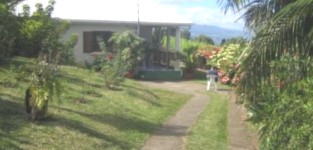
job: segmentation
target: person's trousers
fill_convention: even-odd
[[[210,80],[208,80],[207,83],[207,91],[209,91],[210,90],[211,82],[214,82],[211,84],[214,84],[215,91],[217,91],[217,82]]]

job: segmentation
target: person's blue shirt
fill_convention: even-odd
[[[218,82],[218,76],[219,76],[217,71],[215,69],[211,68],[212,69],[208,70],[207,75],[216,75],[215,82]],[[208,80],[210,80],[209,77]]]
[[[218,72],[216,71],[217,70],[212,69],[208,70],[207,75],[217,75],[218,77]]]

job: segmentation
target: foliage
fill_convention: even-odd
[[[199,35],[192,40],[194,40],[198,42],[207,44],[212,45],[214,45],[214,42],[212,38],[202,34]]]
[[[197,55],[203,57],[208,60],[210,59],[212,55],[218,53],[220,50],[220,48],[212,45],[200,45],[197,51]]]
[[[76,43],[77,39],[77,35],[73,35],[70,40],[65,42],[61,42],[61,37],[68,28],[69,24],[61,20],[53,19],[51,18],[51,14],[54,8],[53,7],[55,2],[50,0],[48,6],[44,8],[40,3],[36,4],[36,11],[30,15],[30,7],[25,4],[23,8],[23,12],[18,16],[22,18],[22,23],[20,28],[21,36],[19,39],[20,49],[24,51],[24,55],[38,57],[37,61],[38,65],[33,68],[30,74],[31,82],[29,89],[30,89],[31,100],[30,101],[32,109],[32,119],[41,119],[46,117],[47,113],[48,105],[49,101],[53,101],[53,97],[58,97],[60,103],[61,85],[59,79],[59,72],[58,63],[70,63],[74,61],[73,56],[72,49]],[[18,54],[22,54],[22,52]]]
[[[311,84],[309,80],[312,78],[312,60],[311,60],[313,44],[312,42],[313,36],[312,10],[313,4],[313,0],[291,0],[277,1],[271,0],[266,2],[262,1],[253,1],[245,0],[243,1],[228,1],[228,6],[232,6],[236,10],[245,9],[244,17],[246,20],[246,26],[255,33],[255,37],[252,39],[249,51],[241,66],[241,70],[242,78],[239,83],[238,91],[244,93],[246,105],[252,109],[255,113],[256,120],[261,123],[263,127],[261,131],[261,145],[266,149],[312,149],[312,137],[309,133],[312,128],[307,126],[306,120],[312,116],[311,112],[304,108],[310,105],[311,94],[299,85],[304,85],[310,88]]]
[[[269,90],[262,92],[263,98],[267,98],[267,102],[263,106],[262,116],[263,116],[260,130],[261,136],[261,149],[291,149],[289,150],[298,149],[312,149],[313,143],[312,139],[313,137],[311,124],[313,120],[311,116],[313,115],[313,102],[312,100],[313,94],[311,90],[313,86],[312,78],[308,78],[294,84],[286,89],[280,91],[276,88],[271,88],[270,87],[271,91]]]
[[[45,117],[46,117],[46,110],[48,106],[48,102],[53,100],[53,97],[57,97],[60,103],[60,97],[62,89],[61,82],[59,78],[59,68],[57,65],[47,62],[47,58],[43,56],[37,60],[36,65],[31,75],[31,83],[30,87],[31,99],[30,104],[31,102],[32,112],[32,118],[35,119],[41,119]],[[41,113],[42,110],[42,115]]]
[[[237,59],[241,56],[245,49],[245,47],[242,47],[238,44],[230,44],[225,46],[219,51],[213,51],[213,53],[210,57],[208,64],[215,66],[223,70],[228,71],[232,69],[235,63],[236,64],[240,61]]]
[[[105,84],[109,89],[116,88],[124,79],[124,75],[126,71],[134,71],[142,60],[143,59],[144,45],[144,40],[134,35],[130,31],[120,33],[116,33],[110,38],[108,42],[113,44],[114,49],[109,50],[105,46],[105,41],[102,40],[101,37],[98,37],[98,41],[99,45],[103,52],[96,60],[93,67],[97,70],[101,70],[104,76]]]
[[[133,70],[137,68],[139,64],[143,59],[144,45],[144,40],[141,38],[133,34],[129,31],[124,31],[126,32],[119,33],[115,33],[109,40],[110,43],[113,43],[114,47],[114,50],[112,51],[121,51],[121,58],[125,65],[127,70]]]
[[[14,53],[15,48],[16,44],[15,45],[18,35],[18,28],[19,30],[18,18],[14,15],[13,8],[16,5],[13,5],[9,2],[0,1],[0,21],[1,19],[0,26],[0,52],[1,50],[0,57],[0,64],[3,60],[4,61],[11,57]]]
[[[186,42],[182,43],[182,49],[181,53],[182,61],[184,62],[185,66],[185,71],[191,73],[193,73],[195,71],[196,67],[196,53],[198,49],[199,46],[198,43],[197,43],[190,41],[184,41]]]
[[[239,44],[241,46],[245,46],[248,42],[248,40],[243,37],[239,36],[240,37],[235,37],[227,39],[223,39],[221,43],[221,46],[225,46],[231,44]]]
[[[185,29],[181,30],[181,37],[182,39],[191,40],[191,31],[190,33],[189,29]]]
[[[167,44],[164,41],[164,39],[166,39],[167,34],[172,35],[174,35],[175,32],[174,28],[160,27],[155,27],[153,31],[152,39],[153,49],[157,49],[158,50],[163,46],[165,45],[163,44]]]
[[[116,49],[118,50],[113,53],[114,52],[109,52],[105,47],[104,41],[100,38],[98,38],[98,41],[103,53],[97,58],[96,63],[95,65],[94,63],[94,67],[96,70],[100,70],[103,75],[105,86],[110,89],[113,89],[121,83],[124,79],[123,75],[126,70],[125,62],[122,58],[121,49]]]
[[[23,19],[20,30],[21,32],[21,36],[19,39],[20,50],[18,53],[21,55],[35,57],[39,56],[41,54],[45,54],[50,56],[56,58],[58,62],[63,63],[73,63],[74,59],[72,50],[75,45],[77,41],[77,35],[73,34],[67,41],[63,42],[65,40],[61,38],[65,32],[69,27],[69,23],[60,19],[56,19],[50,18],[54,8],[55,1],[52,0],[44,9],[41,3],[36,4],[36,11],[30,14],[30,8],[27,4],[23,6],[23,12],[18,15]]]

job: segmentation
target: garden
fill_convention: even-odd
[[[14,16],[11,2],[1,3],[4,19],[9,19],[1,25],[7,28],[1,31],[1,41],[12,41],[8,43],[1,44],[1,50],[0,84],[0,149],[88,149],[92,147],[96,149],[138,149],[143,146],[146,139],[168,119],[172,116],[190,99],[190,95],[145,87],[135,80],[125,79],[125,73],[133,68],[141,60],[135,52],[141,53],[142,40],[129,32],[117,33],[113,35],[108,42],[114,45],[115,49],[109,50],[105,48],[105,43],[101,38],[97,39],[104,55],[101,55],[93,66],[86,66],[82,64],[75,64],[73,53],[73,47],[77,40],[77,35],[73,35],[66,41],[59,39],[69,26],[68,22],[51,18],[54,4],[52,0],[46,8],[40,4],[36,5],[36,11],[31,14],[28,6],[23,6],[23,13]]]
[[[179,110],[192,97],[187,94],[171,92],[166,90],[145,87],[135,80],[125,78],[143,59],[144,47],[144,40],[129,32],[115,33],[108,41],[98,38],[99,45],[103,52],[94,65],[76,64],[73,55],[73,48],[79,38],[74,34],[67,40],[60,39],[69,27],[69,23],[65,21],[51,18],[55,1],[51,1],[46,7],[38,3],[34,12],[30,12],[30,6],[24,5],[22,13],[15,14],[14,7],[17,3],[10,1],[1,1],[0,6],[1,19],[0,26],[0,122],[0,149],[87,149],[91,147],[98,149],[138,149],[142,147],[146,139],[159,127]],[[237,95],[237,102],[243,104],[247,110],[248,119],[258,131],[260,142],[260,149],[313,149],[313,139],[311,123],[313,114],[312,90],[313,86],[312,77],[312,50],[313,28],[311,11],[313,7],[313,0],[271,1],[265,4],[261,1],[224,1],[225,10],[243,11],[247,29],[255,35],[248,41],[240,37],[227,40],[218,47],[208,37],[202,36],[192,39],[187,37],[182,40],[182,50],[179,55],[182,62],[182,69],[185,78],[197,83],[205,84],[205,71],[210,65],[218,68],[221,83],[232,87]],[[227,98],[215,93],[210,97],[218,97],[221,101],[214,101],[205,109],[196,122],[186,144],[186,149],[197,149],[203,145],[203,141],[194,140],[208,134],[216,137],[208,136],[205,141],[216,141],[215,145],[207,145],[215,149],[226,149],[225,116]],[[107,43],[113,44],[114,49],[105,48]],[[219,127],[216,131],[211,130],[206,126]]]

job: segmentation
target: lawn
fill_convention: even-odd
[[[150,89],[133,80],[127,80],[123,82],[119,89],[114,91],[106,89],[103,85],[101,75],[82,68],[70,66],[62,66],[63,93],[61,97],[62,101],[60,105],[55,101],[49,104],[49,118],[43,121],[31,121],[30,116],[25,113],[24,101],[25,91],[29,84],[27,80],[17,82],[14,78],[19,65],[24,64],[33,65],[29,59],[21,58],[13,60],[12,65],[0,66],[0,149],[103,149],[140,149],[149,135],[153,132],[186,103],[190,96],[171,92],[159,89]]]
[[[186,150],[226,150],[228,146],[227,136],[227,119],[228,105],[228,101],[229,97],[226,95],[220,93],[210,92],[209,96],[211,100],[209,104],[202,113],[201,113],[193,127],[189,131],[189,133],[186,140],[185,147]]]

